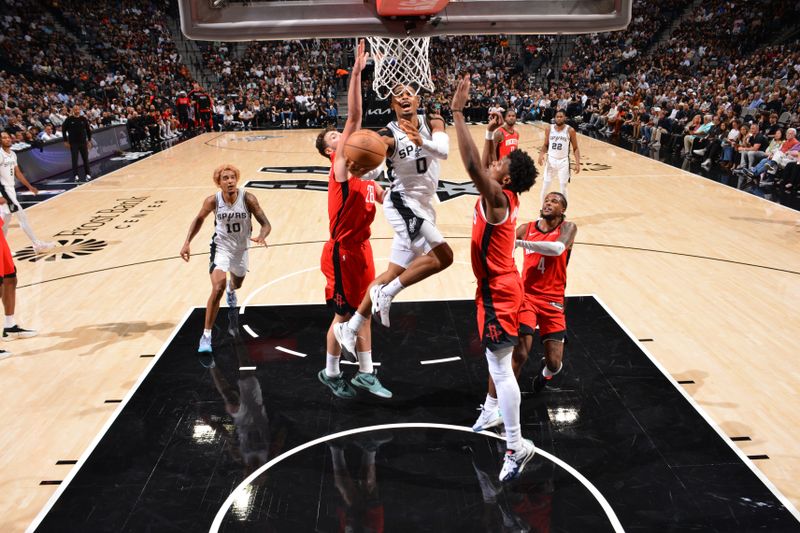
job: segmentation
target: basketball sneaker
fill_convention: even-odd
[[[522,439],[522,448],[516,452],[512,450],[507,450],[499,476],[499,480],[504,483],[511,481],[519,477],[527,463],[535,456],[535,446],[529,439]]]
[[[539,367],[537,374],[532,381],[532,393],[537,394],[540,392],[546,387],[548,383],[553,377],[547,378],[543,375],[543,371],[546,366],[545,358],[542,358]]]
[[[57,244],[53,242],[39,241],[38,240],[33,243],[33,250],[37,253],[45,252],[53,249]]]
[[[383,284],[375,284],[370,289],[370,297],[372,301],[372,314],[378,319],[380,323],[386,327],[390,327],[389,312],[392,301],[392,297],[385,294],[382,290],[384,286]]]
[[[234,291],[228,290],[226,287],[226,300],[228,307],[233,308],[238,306],[237,295],[235,289]]]
[[[359,372],[351,379],[351,384],[357,388],[364,390],[378,397],[387,399],[392,397],[392,392],[385,388],[381,383],[377,377],[377,371],[371,373]]]
[[[333,331],[336,339],[343,349],[342,355],[350,362],[358,362],[356,347],[355,346],[357,337],[356,333],[348,326],[347,322],[343,322],[334,324]]]
[[[8,351],[4,350],[0,350],[0,360],[7,358],[12,356],[12,353]]]
[[[202,335],[200,340],[198,349],[198,353],[212,353],[212,344],[210,336]]]
[[[38,335],[38,332],[34,330],[29,330],[21,328],[17,325],[13,325],[15,326],[4,328],[3,331],[3,339],[6,340],[34,337]]]
[[[344,399],[351,399],[356,396],[356,392],[343,376],[343,372],[337,376],[329,377],[323,368],[318,374],[319,381],[329,387],[333,394],[338,397]]]
[[[479,408],[481,413],[472,428],[473,432],[479,432],[503,424],[502,416],[499,409],[491,410],[485,408],[483,404]]]
[[[212,352],[211,336],[202,335],[200,340],[197,354],[200,364],[205,368],[215,368],[215,363]]]

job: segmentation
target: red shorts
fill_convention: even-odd
[[[326,278],[325,298],[327,303],[334,308],[336,314],[345,315],[354,313],[360,304],[369,286],[375,278],[375,270],[372,251],[369,241],[365,241],[359,245],[354,246],[328,240],[324,247],[321,259],[321,269]]]
[[[519,320],[520,324],[519,333],[523,335],[533,335],[537,325],[539,326],[540,336],[542,340],[550,339],[563,340],[566,332],[566,323],[564,311],[564,300],[556,300],[537,297],[526,294],[520,313]]]
[[[476,292],[477,322],[482,345],[492,350],[516,345],[518,341],[517,335],[519,328],[519,313],[523,300],[523,286],[519,274],[513,273],[483,280],[478,280],[478,288]]]
[[[16,269],[13,260],[12,254],[5,238],[0,233],[0,278],[11,278],[16,277]],[[2,224],[0,222],[0,228],[2,228]]]

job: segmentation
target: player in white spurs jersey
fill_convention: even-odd
[[[218,311],[223,292],[227,292],[227,302],[230,307],[236,307],[237,303],[235,290],[241,287],[248,268],[248,246],[250,241],[266,246],[265,240],[271,230],[271,225],[254,195],[236,187],[241,173],[234,165],[226,164],[216,169],[213,176],[214,182],[221,190],[214,195],[205,199],[199,213],[192,222],[187,238],[180,252],[181,257],[188,262],[190,257],[190,242],[200,229],[206,217],[213,212],[215,216],[215,231],[211,241],[210,266],[209,270],[212,288],[206,307],[204,331],[200,341],[198,351],[202,355],[201,362],[205,366],[213,366],[211,335]],[[251,214],[261,226],[258,237],[251,238]],[[230,273],[230,282],[227,281],[227,273]]]
[[[437,228],[433,203],[438,185],[440,168],[438,160],[447,158],[449,150],[449,139],[446,133],[444,120],[438,115],[418,115],[419,98],[410,87],[399,85],[393,91],[391,106],[397,118],[380,132],[387,146],[387,167],[391,185],[384,198],[384,212],[395,233],[388,268],[384,273],[378,276],[356,312],[346,323],[339,324],[333,329],[337,339],[350,353],[354,353],[356,334],[371,309],[384,326],[389,326],[389,309],[393,298],[403,289],[449,267],[453,260],[453,252]]]
[[[2,160],[0,164],[0,192],[6,201],[0,208],[0,215],[3,219],[3,230],[6,235],[9,228],[12,213],[16,213],[21,227],[33,244],[34,251],[38,253],[54,248],[56,243],[40,241],[36,237],[25,213],[16,196],[15,179],[19,180],[25,187],[35,195],[39,192],[37,188],[31,185],[26,179],[18,165],[16,154],[10,149],[13,141],[9,133],[3,132],[0,136],[0,156]]]
[[[573,128],[566,124],[566,113],[562,110],[558,110],[555,117],[555,125],[548,125],[545,131],[544,144],[541,150],[538,163],[542,166],[547,155],[547,161],[544,167],[541,199],[543,203],[554,175],[558,177],[560,185],[560,192],[567,198],[567,185],[570,180],[570,170],[569,151],[572,146],[575,158],[575,174],[580,173],[580,154],[577,142],[577,136]]]

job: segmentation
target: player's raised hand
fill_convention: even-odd
[[[502,125],[503,121],[502,113],[498,111],[490,112],[489,122],[487,127],[488,131],[493,132]]]
[[[268,245],[265,237],[258,236],[250,239],[250,240],[256,244],[258,244],[263,245],[265,248],[269,246]]]
[[[360,73],[363,69],[369,56],[368,52],[365,51],[365,43],[364,39],[360,39],[356,52],[356,56],[353,67],[352,74],[356,75]]]
[[[409,120],[403,119],[398,120],[398,124],[411,141],[413,143],[417,146],[422,146],[423,141],[421,136],[419,132],[413,125]]]
[[[183,246],[180,252],[180,254],[181,258],[185,260],[184,261],[188,262],[190,258],[190,246],[188,242],[186,242]]]
[[[469,74],[465,74],[459,81],[451,103],[451,109],[454,111],[463,111],[463,109],[469,99],[469,92],[471,85]]]

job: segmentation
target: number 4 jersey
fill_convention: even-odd
[[[217,192],[215,196],[215,232],[212,238],[212,249],[218,253],[222,252],[234,255],[240,255],[247,250],[252,228],[251,215],[246,205],[244,189],[239,189],[236,199],[232,204],[227,204],[224,199],[222,191]]]
[[[566,271],[571,249],[558,256],[545,256],[535,252],[525,250],[522,275],[525,294],[559,302],[563,301],[566,284]],[[561,234],[561,224],[548,232],[540,231],[537,221],[528,223],[524,240],[530,241],[549,242],[556,242]]]

